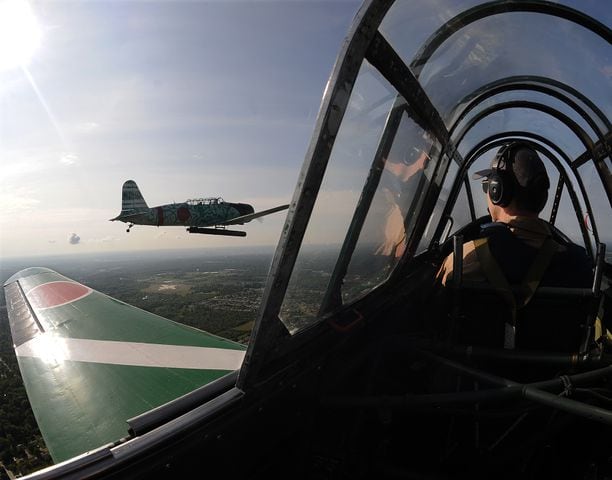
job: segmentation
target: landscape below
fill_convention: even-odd
[[[42,266],[50,268],[74,280],[119,300],[175,321],[185,324],[246,344],[256,316],[273,253],[273,247],[263,248],[192,251],[167,251],[95,255],[89,254],[40,258],[3,259],[0,268],[0,278],[3,284],[15,272],[31,266]],[[9,327],[4,294],[0,298],[0,480],[10,479],[9,472],[16,476],[23,475],[52,464],[29,405],[15,356]]]

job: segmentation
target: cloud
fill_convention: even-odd
[[[0,193],[0,205],[2,205],[2,211],[0,212],[0,216],[6,215],[7,217],[14,214],[22,214],[27,211],[28,212],[34,210],[41,202],[36,198],[34,193],[25,188],[20,188],[16,189],[12,189],[6,193]]]
[[[79,244],[80,240],[80,238],[76,233],[72,233],[69,238],[68,240],[70,244],[74,245]]]
[[[75,165],[78,161],[78,157],[76,154],[64,152],[63,154],[62,152],[60,159],[60,163],[67,166]]]
[[[120,240],[119,239],[118,237],[112,236],[108,236],[92,238],[88,238],[86,241],[87,243],[100,244],[105,244],[112,243]]]
[[[20,151],[2,150],[1,154],[3,158],[11,158],[14,160],[10,162],[3,162],[2,168],[0,172],[0,182],[4,183],[10,179],[13,180],[31,176],[33,174],[40,173],[44,164],[44,159],[38,158],[34,158],[36,154],[29,150]]]
[[[78,133],[87,134],[92,133],[96,130],[99,129],[100,125],[99,123],[91,121],[87,122],[84,122],[77,125],[75,129]]]

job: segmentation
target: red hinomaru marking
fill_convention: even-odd
[[[91,293],[92,289],[74,282],[64,281],[54,281],[37,286],[30,290],[26,295],[33,307],[41,309],[55,307],[67,304],[83,298]]]
[[[177,216],[180,222],[185,222],[190,218],[191,214],[188,208],[184,207],[179,207],[177,211]]]

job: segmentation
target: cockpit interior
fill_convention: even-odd
[[[610,119],[612,112],[612,11],[608,2],[593,0],[450,0],[420,1],[366,0],[355,18],[332,71],[264,291],[260,310],[241,369],[194,392],[195,403],[154,419],[146,413],[131,437],[104,451],[56,467],[49,475],[107,478],[193,475],[194,470],[232,477],[333,479],[356,478],[551,478],[612,479],[612,357],[610,353],[612,322],[612,170]],[[453,252],[456,272],[461,272],[462,244],[478,238],[483,225],[491,222],[481,182],[473,174],[487,168],[499,149],[511,141],[523,141],[539,154],[550,180],[548,199],[540,215],[560,242],[581,246],[589,260],[593,280],[585,287],[542,286],[534,295],[530,320],[540,321],[537,336],[513,349],[466,332],[494,328],[498,312],[509,310],[496,288],[477,288],[455,275],[443,303],[438,300],[437,274],[444,259]]]

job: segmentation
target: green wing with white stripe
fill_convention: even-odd
[[[128,435],[127,420],[172,400],[239,368],[244,355],[244,346],[166,319],[116,300],[48,269],[32,268],[21,271],[10,278],[4,285],[12,337],[19,365],[30,402],[41,431],[54,461],[59,462],[78,454],[118,440]]]

